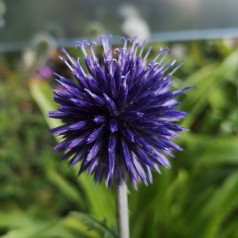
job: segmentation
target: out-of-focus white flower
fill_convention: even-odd
[[[122,26],[122,30],[125,35],[131,38],[136,35],[141,42],[144,39],[148,39],[150,35],[150,31],[148,26],[145,21],[139,18],[130,18],[126,20],[125,21]]]
[[[36,61],[36,52],[32,49],[28,49],[24,51],[22,57],[23,62],[25,67],[27,70],[31,69],[34,65]]]
[[[179,44],[175,44],[175,45],[171,47],[171,51],[172,55],[176,58],[183,58],[186,52],[186,47],[183,45]]]
[[[132,38],[136,35],[140,41],[145,40],[143,39],[148,39],[150,35],[150,30],[148,25],[145,20],[143,20],[138,11],[136,7],[132,5],[124,5],[119,9],[119,13],[124,19],[124,21],[121,27],[122,32],[128,37]]]
[[[237,43],[237,39],[228,37],[225,37],[223,40],[224,44],[229,47],[231,48],[235,47]]]

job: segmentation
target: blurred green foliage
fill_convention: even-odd
[[[195,87],[181,97],[181,109],[190,113],[182,122],[182,126],[191,129],[176,140],[183,146],[185,152],[175,153],[177,159],[171,159],[172,167],[169,171],[162,168],[162,175],[154,174],[154,184],[147,187],[140,185],[136,191],[129,187],[131,238],[191,238],[238,238],[238,232],[238,84],[238,50],[235,43],[231,46],[220,40],[215,41],[176,43],[170,44],[172,57],[185,61],[184,66],[177,72],[174,87],[179,88],[190,85]],[[23,70],[20,54],[8,54],[0,56],[0,179],[1,183],[0,196],[0,237],[7,238],[68,238],[79,237],[86,238],[115,237],[115,218],[114,195],[113,190],[105,188],[104,184],[95,186],[91,178],[84,174],[77,179],[77,168],[70,169],[67,164],[58,162],[61,155],[53,151],[55,140],[52,135],[48,133],[48,128],[56,125],[57,121],[48,119],[47,112],[55,108],[52,98],[52,80],[32,80],[29,72]]]

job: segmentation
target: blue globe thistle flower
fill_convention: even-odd
[[[170,87],[173,82],[171,78],[174,73],[182,64],[175,61],[169,64],[163,62],[170,49],[161,49],[153,60],[147,63],[151,48],[144,52],[145,42],[140,44],[135,36],[134,40],[124,39],[124,47],[113,50],[109,42],[109,36],[104,35],[99,37],[103,47],[103,59],[101,63],[94,50],[94,42],[83,41],[76,43],[83,53],[86,72],[82,66],[80,60],[76,60],[64,49],[62,50],[65,56],[61,58],[68,67],[74,77],[75,81],[57,74],[57,81],[62,87],[54,91],[54,99],[59,105],[58,110],[49,113],[50,117],[62,120],[63,125],[50,130],[56,135],[64,138],[54,149],[66,152],[62,159],[69,159],[71,167],[81,161],[79,174],[86,170],[90,174],[94,174],[94,179],[96,183],[105,178],[105,184],[111,186],[115,181],[119,186],[123,180],[130,180],[135,188],[140,181],[146,184],[152,181],[151,169],[160,172],[159,166],[170,167],[170,163],[165,155],[173,156],[171,149],[180,150],[182,149],[171,140],[184,128],[173,123],[184,117],[187,113],[174,109],[178,104],[175,98],[184,92],[188,87],[175,91],[171,91]]]

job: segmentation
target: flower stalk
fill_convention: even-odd
[[[128,238],[130,237],[129,232],[129,223],[128,206],[127,187],[126,182],[123,180],[120,186],[116,185],[116,198],[117,214],[117,218],[118,234],[118,238]]]

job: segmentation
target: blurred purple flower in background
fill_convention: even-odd
[[[42,66],[42,67],[38,69],[39,70],[35,73],[35,77],[38,79],[42,79],[49,78],[53,76],[53,72],[51,68],[49,66],[45,65]]]
[[[172,141],[184,128],[173,123],[185,117],[186,113],[173,109],[178,104],[175,98],[191,87],[184,88],[176,91],[171,91],[170,87],[172,83],[171,78],[174,73],[182,64],[175,61],[168,64],[163,62],[170,49],[161,49],[153,60],[147,63],[151,48],[144,50],[145,42],[140,44],[136,37],[132,40],[124,39],[124,44],[122,48],[118,48],[113,51],[109,41],[109,36],[104,35],[99,37],[103,47],[103,62],[99,62],[93,47],[95,42],[81,41],[77,45],[83,51],[87,73],[82,67],[80,61],[71,57],[64,48],[62,52],[66,55],[62,59],[69,68],[76,81],[72,80],[56,74],[57,80],[62,87],[54,91],[54,99],[59,105],[58,110],[49,113],[50,117],[62,120],[63,125],[50,130],[56,135],[64,138],[54,149],[66,152],[62,159],[69,159],[72,167],[81,160],[79,174],[86,170],[90,174],[94,174],[94,179],[96,183],[105,178],[105,184],[111,186],[115,182],[119,186],[123,180],[130,180],[135,188],[138,182],[147,183],[152,181],[151,169],[160,172],[159,166],[170,167],[170,164],[164,154],[173,156],[171,149],[182,150],[179,146]]]

